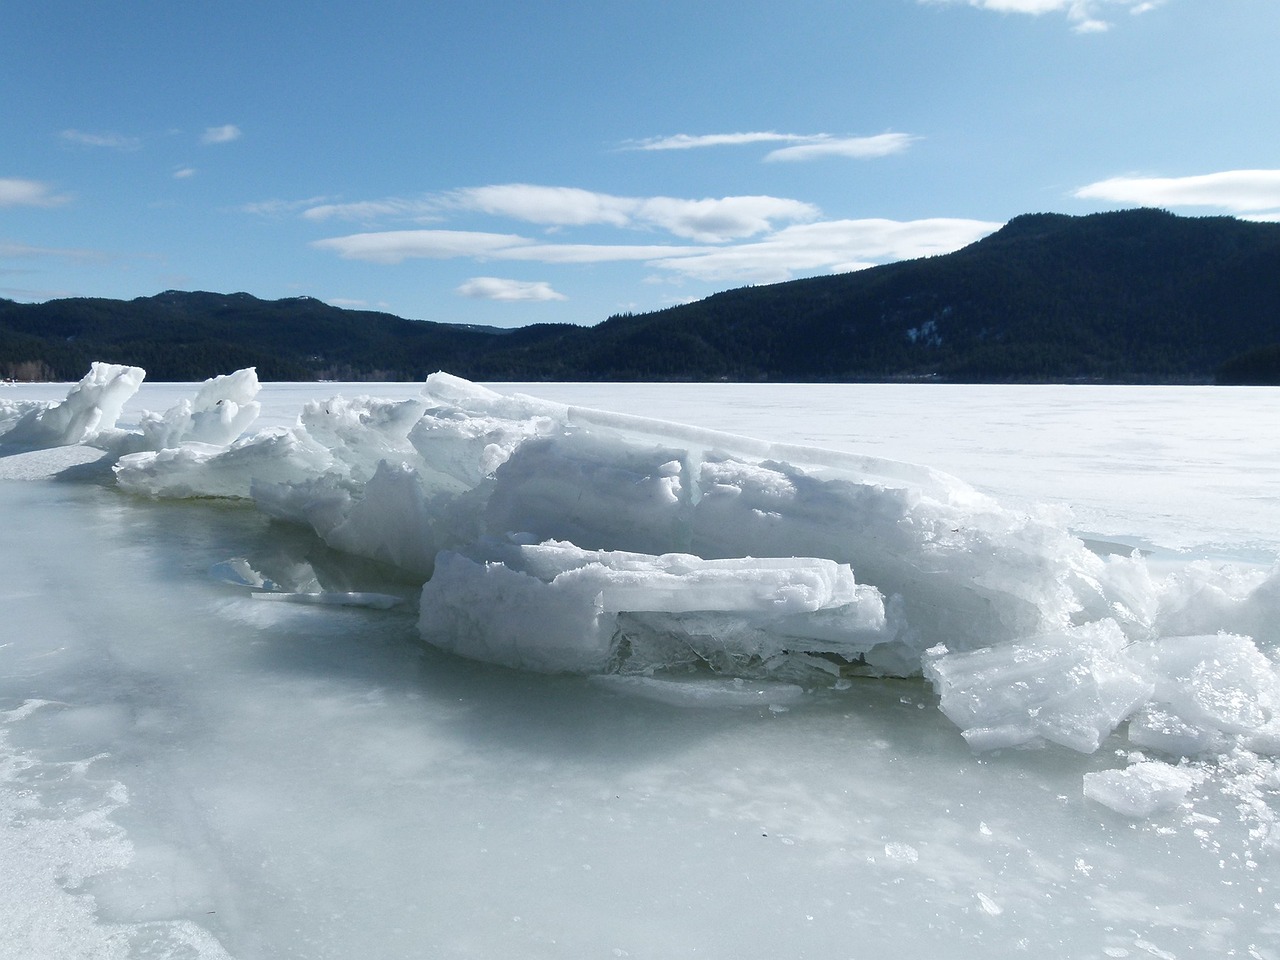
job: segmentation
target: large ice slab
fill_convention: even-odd
[[[617,551],[590,551],[555,541],[534,545],[492,545],[475,559],[448,552],[438,557],[436,573],[423,589],[419,625],[425,640],[443,648],[488,661],[543,672],[648,672],[685,663],[703,663],[735,675],[781,675],[827,655],[848,663],[895,636],[897,627],[887,617],[879,591],[856,583],[848,566],[817,558],[706,560],[685,554],[650,555]],[[834,662],[822,660],[822,669],[839,672]]]

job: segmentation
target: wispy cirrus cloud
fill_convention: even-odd
[[[140,138],[113,132],[91,132],[74,129],[67,129],[60,132],[59,137],[65,142],[82,146],[113,149],[123,151],[132,151],[140,149],[142,142]]]
[[[71,200],[68,195],[55,193],[52,186],[46,182],[22,178],[0,178],[0,207],[28,206],[37,207],[52,207],[61,205]]]
[[[818,207],[802,201],[768,196],[737,196],[695,199],[667,197],[625,197],[578,188],[515,183],[463,188],[418,199],[388,198],[372,201],[321,204],[303,210],[303,218],[318,221],[341,219],[370,223],[385,219],[399,219],[420,222],[433,221],[458,212],[479,213],[554,228],[597,226],[634,229],[662,229],[676,236],[706,242],[720,242],[759,234],[775,228],[778,224],[809,221],[821,216]]]
[[[374,222],[381,219],[392,218],[422,221],[437,218],[439,203],[428,200],[415,200],[396,198],[388,198],[383,200],[348,202],[325,201],[312,206],[306,203],[302,215],[305,219],[319,221],[335,219],[362,222]]]
[[[563,301],[568,297],[554,290],[549,283],[539,281],[531,282],[485,276],[471,278],[456,288],[455,292],[464,297],[505,302],[530,302]]]
[[[113,259],[112,255],[97,250],[77,248],[59,248],[43,247],[14,243],[0,243],[0,259],[11,260],[48,260],[53,259],[86,263],[93,262],[105,262]]]
[[[789,279],[798,273],[845,272],[884,263],[952,252],[977,240],[999,228],[999,223],[961,219],[934,218],[909,221],[878,219],[847,219],[789,226],[762,240],[720,248],[703,249],[691,255],[654,260],[653,265],[695,279],[717,282],[775,282]]]
[[[234,124],[227,124],[223,125],[207,127],[201,136],[200,141],[205,144],[220,144],[232,142],[242,137],[242,130]]]
[[[1098,33],[1108,31],[1114,23],[1106,17],[1113,11],[1135,15],[1146,13],[1162,5],[1165,0],[918,0],[918,2],[932,4],[963,4],[981,9],[1002,13],[1024,14],[1037,16],[1052,13],[1064,13],[1076,33]]]
[[[863,268],[878,263],[950,252],[981,238],[1001,226],[992,222],[938,218],[913,221],[897,221],[878,219],[828,221],[788,226],[756,241],[722,245],[684,244],[666,245],[539,243],[523,236],[442,230],[400,231],[358,234],[315,241],[312,245],[350,259],[393,264],[412,258],[437,259],[468,257],[484,261],[515,261],[551,264],[580,264],[633,261],[680,276],[706,281],[735,282],[771,282],[790,278],[798,273],[833,272]]]
[[[238,207],[241,212],[252,215],[273,218],[288,217],[300,214],[304,215],[307,210],[321,204],[328,204],[331,198],[323,196],[317,196],[309,198],[296,200],[273,199],[243,204]]]
[[[1180,177],[1129,176],[1111,178],[1086,185],[1074,191],[1074,197],[1150,206],[1171,207],[1194,206],[1215,207],[1230,213],[1245,215],[1258,219],[1273,219],[1280,210],[1280,169],[1250,169],[1225,171]]]
[[[636,150],[651,151],[697,149],[711,147],[744,145],[765,142],[804,142],[810,140],[812,136],[788,134],[773,132],[741,132],[737,133],[697,135],[680,134],[664,137],[658,137],[629,142],[623,148]]]
[[[481,260],[494,258],[513,248],[535,242],[519,235],[464,231],[427,229],[372,232],[356,234],[313,241],[312,246],[337,253],[341,258],[388,264],[398,264],[407,259],[449,259],[463,257]]]
[[[763,160],[808,160],[834,156],[862,159],[886,156],[903,151],[919,138],[908,134],[888,133],[863,137],[837,137],[824,133],[803,135],[759,131],[749,132],[698,135],[680,134],[637,141],[627,144],[626,149],[649,151],[683,150],[768,143],[784,143],[790,145],[770,151]]]
[[[808,142],[774,150],[765,156],[764,161],[801,161],[832,157],[863,159],[887,156],[905,151],[919,137],[898,133],[887,133],[871,137],[839,138],[831,137],[815,138]]]
[[[904,221],[881,219],[824,219],[818,206],[794,199],[766,196],[736,196],[702,199],[621,196],[577,188],[516,183],[458,189],[413,200],[390,199],[352,204],[318,204],[302,209],[302,217],[321,222],[350,215],[362,219],[429,217],[433,219],[492,217],[550,228],[541,239],[523,233],[441,228],[367,230],[313,241],[311,246],[349,260],[393,265],[416,259],[468,259],[478,263],[511,262],[559,265],[631,262],[644,265],[667,278],[719,282],[773,282],[801,274],[846,271],[880,263],[951,252],[999,228],[1000,224],[986,221],[939,218]],[[559,299],[561,295],[549,285],[482,276],[468,281],[454,291],[464,296],[510,301]],[[667,235],[668,242],[638,243],[630,241],[638,232]],[[557,238],[574,232],[586,242]]]
[[[449,196],[452,202],[462,208],[548,226],[604,225],[625,228],[660,228],[680,237],[713,243],[754,235],[772,229],[775,223],[812,220],[821,214],[816,206],[801,201],[767,196],[733,196],[720,198],[688,199],[665,197],[623,197],[575,188],[541,186],[526,184],[508,184],[458,190]]]

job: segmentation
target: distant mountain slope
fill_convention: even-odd
[[[414,321],[383,313],[339,309],[307,296],[266,302],[245,293],[168,292],[129,301],[81,298],[26,305],[0,300],[0,368],[33,360],[45,363],[58,377],[79,376],[93,358],[144,366],[154,380],[193,380],[247,365],[256,365],[263,380],[358,379],[418,379],[442,367],[470,368],[471,358],[487,353],[498,340],[509,340],[512,346],[556,331],[554,326],[514,331]]]
[[[536,347],[567,366],[595,370],[602,378],[659,377],[692,362],[710,377],[843,380],[928,377],[956,380],[1058,380],[1092,378],[1122,381],[1208,380],[1220,364],[1239,353],[1280,340],[1280,224],[1242,222],[1231,218],[1182,219],[1153,209],[1079,217],[1034,214],[1014,219],[997,233],[949,255],[882,266],[859,272],[728,291],[698,302],[640,316],[612,318],[594,329],[589,341],[575,341],[582,355],[570,356],[552,339]]]
[[[439,368],[477,379],[867,380],[932,378],[967,381],[1056,381],[1074,379],[1141,382],[1208,381],[1221,366],[1225,378],[1264,381],[1275,373],[1280,337],[1280,224],[1244,222],[1228,217],[1184,218],[1149,209],[1076,217],[1043,213],[1017,217],[996,233],[955,253],[844,274],[727,291],[700,301],[647,314],[615,316],[592,328],[545,324],[511,331],[406,320],[386,314],[338,309],[308,297],[266,302],[245,294],[167,293],[131,301],[75,299],[28,305],[0,300],[0,374],[36,369],[59,378],[78,377],[93,358],[145,366],[153,379],[193,380],[253,364],[263,379],[419,379]]]

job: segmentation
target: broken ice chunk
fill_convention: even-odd
[[[45,448],[94,442],[100,434],[113,429],[125,403],[138,391],[146,372],[138,367],[98,362],[93,362],[88,374],[72,387],[63,401],[47,406],[35,407],[25,412],[2,437],[5,443],[28,448]]]
[[[264,590],[273,590],[282,589],[277,584],[254,569],[246,558],[241,557],[219,562],[211,567],[209,573],[213,578],[232,585]]]
[[[1158,761],[1141,761],[1124,770],[1106,770],[1085,774],[1083,781],[1084,796],[1126,816],[1139,818],[1148,816],[1155,812],[1174,808],[1180,805],[1196,781],[1194,776],[1186,770]]]
[[[147,412],[140,420],[141,437],[132,443],[132,452],[167,449],[186,442],[195,442],[217,446],[226,446],[236,440],[258,416],[262,407],[255,398],[261,388],[254,367],[205,380],[193,401],[186,398],[162,414]]]
[[[1135,745],[1169,755],[1190,757],[1219,754],[1229,749],[1229,740],[1219,730],[1189,722],[1168,710],[1153,704],[1148,704],[1131,718],[1128,729],[1128,739]]]
[[[1250,638],[1226,634],[1212,636],[1168,637],[1132,646],[1131,655],[1154,680],[1155,686],[1152,699],[1188,724],[1223,733],[1244,735],[1258,731],[1280,715],[1280,682],[1275,667]]]
[[[941,696],[940,710],[959,727],[969,744],[979,750],[1029,743],[1040,738],[1086,753],[1095,751],[1104,737],[1149,697],[1153,686],[1141,677],[1124,654],[1125,635],[1113,621],[1103,621],[1029,638],[1011,644],[958,653],[939,652],[926,659],[924,673]]]

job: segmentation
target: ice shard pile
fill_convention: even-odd
[[[941,708],[976,750],[1050,742],[1089,753],[1126,722],[1133,745],[1176,758],[1210,756],[1234,749],[1280,753],[1280,686],[1273,658],[1280,635],[1280,572],[1187,564],[1158,576],[1139,555],[1098,555],[1072,534],[1055,511],[1011,511],[954,477],[918,465],[739,437],[684,425],[500,394],[444,373],[429,377],[419,399],[336,398],[307,404],[294,426],[235,439],[256,413],[251,370],[208,382],[192,403],[143,418],[139,432],[110,431],[132,373],[95,369],[61,407],[20,415],[0,442],[39,436],[104,445],[121,456],[115,468],[120,489],[149,497],[234,497],[251,501],[272,517],[308,526],[333,548],[384,562],[424,582],[419,617],[424,639],[463,656],[533,671],[630,675],[647,681],[683,671],[845,686],[847,676],[926,676],[938,693]],[[1136,809],[1177,796],[1183,781],[1146,768],[1122,781],[1095,783],[1095,798]]]

